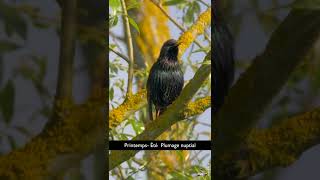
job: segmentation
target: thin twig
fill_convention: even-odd
[[[126,31],[127,41],[128,48],[129,60],[128,64],[129,62],[128,78],[127,89],[126,100],[132,93],[132,89],[133,73],[134,59],[133,48],[132,37],[130,27],[127,10],[126,7],[125,0],[121,0],[122,9],[124,14],[123,16],[124,18],[125,27]]]
[[[112,36],[114,38],[119,40],[123,42],[125,41],[125,38],[117,35],[111,31],[110,30],[109,35]]]
[[[186,31],[182,25],[181,25],[166,12],[162,7],[162,6],[153,0],[151,0],[152,3],[157,6],[170,21],[174,23],[172,24],[174,24],[183,32],[185,32]],[[194,41],[200,48],[204,48],[201,44],[196,38]]]
[[[124,175],[120,166],[118,166],[118,170],[120,179],[124,179]]]
[[[203,34],[205,38],[209,43],[211,43],[211,39],[207,33],[206,32],[205,30]]]
[[[110,52],[111,51],[123,59],[127,62],[130,63],[130,61],[126,56],[115,50],[110,47],[109,48]]]
[[[211,6],[202,0],[198,0],[199,2],[208,7],[209,7]]]

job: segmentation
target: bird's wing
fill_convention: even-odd
[[[150,92],[151,90],[149,86],[150,86],[150,80],[151,82],[150,78],[150,74],[147,81],[147,101],[148,105],[147,107],[149,118],[149,120],[153,121],[152,105],[151,96],[151,92]]]
[[[153,120],[152,105],[152,104],[149,91],[147,91],[147,96],[148,106],[148,110],[149,118],[152,122]]]

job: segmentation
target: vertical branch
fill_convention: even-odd
[[[60,51],[59,64],[58,79],[56,93],[56,99],[72,100],[73,69],[73,60],[75,52],[75,45],[76,23],[76,18],[77,0],[68,0],[63,2],[62,7],[62,22],[60,40]]]
[[[128,15],[126,6],[125,1],[126,0],[121,0],[122,10],[124,14],[124,20],[126,32],[127,42],[128,47],[129,61],[128,79],[127,91],[126,98],[126,99],[132,94],[132,90],[133,72],[134,59],[133,48],[132,37],[130,27]]]

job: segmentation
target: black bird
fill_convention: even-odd
[[[165,111],[166,107],[170,105],[180,94],[182,90],[184,83],[183,73],[182,72],[181,67],[178,61],[178,53],[179,49],[178,48],[179,44],[175,39],[170,39],[164,43],[161,49],[160,54],[157,60],[151,68],[147,82],[147,92],[148,108],[149,118],[153,121],[152,106],[154,104],[156,112],[156,118]]]
[[[228,93],[234,79],[234,46],[233,48],[234,43],[233,38],[228,28],[220,15],[217,8],[216,9],[214,5],[213,18],[213,40],[214,44],[213,51],[213,97],[214,107],[213,112],[216,113],[223,104],[225,97]]]

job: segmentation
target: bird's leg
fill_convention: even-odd
[[[156,117],[157,119],[160,115],[161,111],[162,110],[158,109],[156,111]]]

